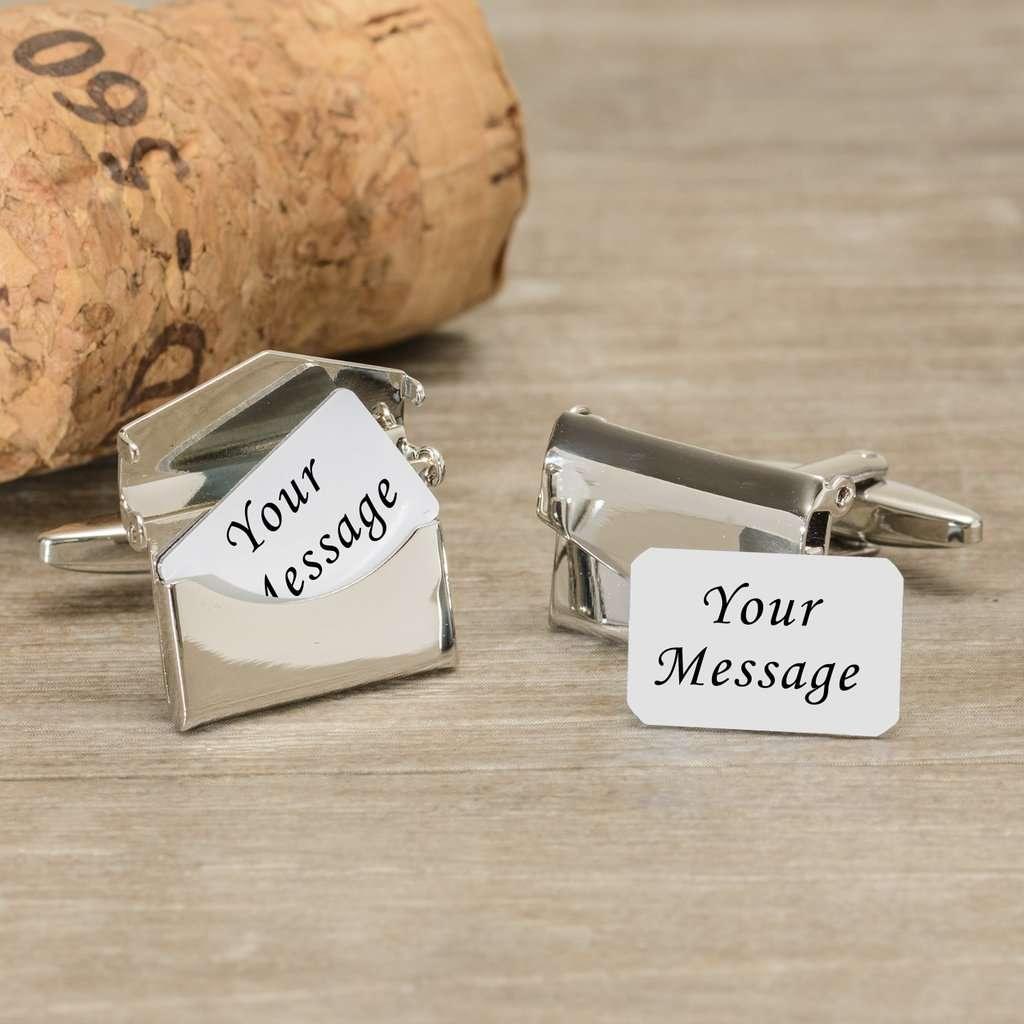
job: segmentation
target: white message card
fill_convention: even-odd
[[[160,578],[168,584],[194,578],[217,590],[260,600],[297,600],[326,595],[365,578],[395,554],[418,529],[434,521],[440,512],[436,498],[354,393],[341,388],[325,400],[250,473],[166,551],[157,564]]]
[[[899,719],[903,578],[887,559],[650,548],[632,563],[627,701],[631,710],[645,724],[654,725],[875,737],[892,728]]]

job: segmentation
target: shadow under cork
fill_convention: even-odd
[[[85,466],[62,469],[26,477],[0,484],[0,518],[4,532],[15,530],[38,534],[68,522],[116,515],[118,506],[116,458],[106,456]]]
[[[478,344],[465,332],[439,329],[361,353],[350,353],[336,357],[345,359],[398,368],[421,380],[425,385],[429,396],[431,388],[463,382],[471,377],[475,350]]]

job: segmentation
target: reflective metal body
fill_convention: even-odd
[[[628,637],[629,577],[632,561],[650,547],[825,554],[832,548],[848,553],[873,554],[878,544],[923,547],[941,547],[981,541],[982,523],[977,513],[939,497],[886,479],[887,462],[876,453],[856,451],[801,468],[732,457],[618,427],[582,409],[573,409],[557,419],[549,443],[538,502],[538,516],[557,533],[550,603],[551,624],[623,642]]]
[[[424,388],[402,371],[266,351],[126,426],[118,437],[121,521],[65,527],[40,537],[41,560],[60,568],[96,572],[151,572],[165,678],[175,724],[183,730],[228,716],[375,681],[455,665],[455,634],[443,540],[439,521],[421,528],[378,570],[357,583],[321,597],[281,602],[261,602],[217,592],[196,579],[168,584],[158,578],[155,567],[162,554],[257,465],[337,387],[352,390],[430,487],[442,482],[445,464],[435,449],[413,447],[405,437],[405,403],[421,404]]]
[[[40,558],[45,564],[73,571],[106,574],[122,574],[149,573],[149,564],[144,555],[130,546],[126,529],[120,519],[104,517],[80,523],[68,524],[40,536]]]

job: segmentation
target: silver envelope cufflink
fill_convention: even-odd
[[[549,611],[552,625],[624,642],[628,633],[630,569],[633,559],[651,547],[762,552],[875,554],[879,546],[948,547],[980,542],[983,524],[977,513],[935,495],[887,479],[887,461],[875,452],[855,451],[805,466],[768,463],[724,455],[618,427],[580,407],[563,414],[555,423],[545,459],[537,515],[557,533]]]
[[[399,370],[266,351],[122,428],[118,440],[121,521],[94,522],[55,530],[40,537],[41,560],[57,568],[106,573],[151,573],[165,680],[175,723],[183,731],[221,718],[373,682],[455,665],[455,631],[438,505],[430,489],[442,481],[445,466],[438,452],[409,444],[404,425],[406,403],[421,404],[423,386]]]

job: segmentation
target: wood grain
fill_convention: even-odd
[[[12,1020],[788,1021],[815,1022],[1019,1021],[1024,993],[1024,707],[1022,702],[1024,353],[1024,13],[1013,2],[645,2],[630,4],[491,0],[489,18],[524,100],[532,156],[532,204],[512,248],[509,285],[499,300],[432,336],[381,354],[424,380],[430,393],[412,435],[443,450],[451,468],[442,496],[463,663],[457,672],[350,693],[177,736],[167,722],[146,586],[51,574],[35,564],[36,530],[114,508],[111,464],[0,487],[0,1017]],[[986,514],[986,543],[969,551],[896,553],[906,579],[903,721],[880,741],[643,729],[624,706],[624,651],[545,627],[551,535],[532,515],[547,430],[558,411],[581,401],[617,421],[729,452],[808,460],[864,444],[888,453],[898,478],[964,501]]]

